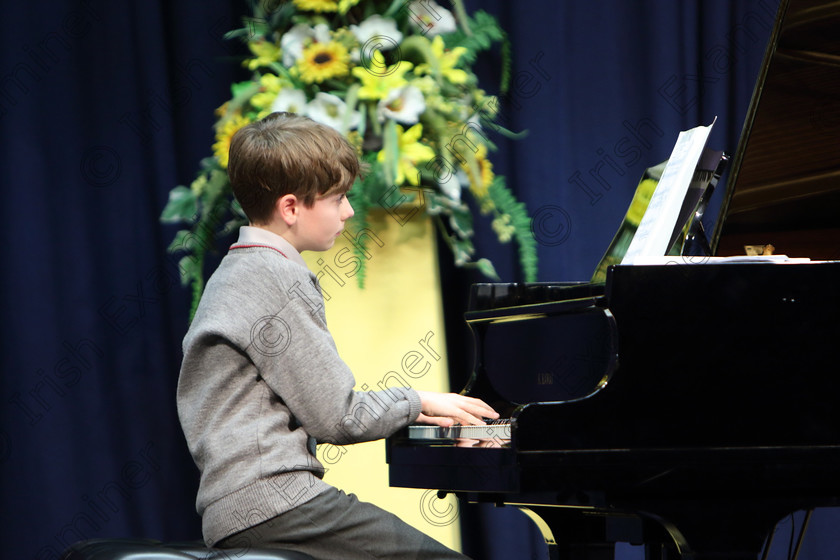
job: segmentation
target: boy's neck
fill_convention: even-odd
[[[280,225],[274,224],[256,224],[252,222],[248,224],[251,227],[257,228],[268,231],[283,238],[286,241],[300,253],[301,251],[297,246],[290,231],[290,228],[284,224]]]
[[[275,224],[257,224],[250,222],[249,226],[271,232],[273,234],[281,237],[299,253],[303,252],[295,241],[294,237],[286,224],[279,226]]]
[[[246,229],[240,230],[239,241],[248,244],[266,244],[275,247],[282,252],[284,256],[308,269],[308,266],[300,254],[295,245],[289,242],[288,238],[280,234],[274,229],[263,226],[253,224],[249,224]],[[267,236],[266,232],[272,234]]]

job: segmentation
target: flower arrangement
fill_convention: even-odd
[[[480,10],[468,16],[460,0],[452,0],[451,10],[429,0],[262,0],[252,6],[253,16],[245,19],[245,26],[226,35],[246,41],[250,54],[243,63],[253,74],[250,80],[232,85],[232,97],[217,110],[216,141],[192,185],[173,188],[160,220],[169,223],[184,223],[188,226],[177,233],[168,251],[188,253],[179,261],[183,282],[192,286],[194,307],[204,290],[203,260],[217,238],[230,235],[247,220],[231,192],[226,172],[230,139],[236,130],[275,111],[297,112],[340,131],[354,146],[370,171],[348,193],[356,214],[349,228],[365,228],[371,209],[409,204],[431,216],[459,266],[476,267],[489,278],[498,278],[489,258],[474,258],[473,213],[463,195],[468,192],[478,212],[488,216],[500,242],[517,241],[520,262],[526,281],[535,281],[537,268],[536,248],[527,211],[507,188],[503,177],[496,175],[487,154],[495,148],[487,131],[519,137],[494,121],[498,113],[498,98],[484,93],[470,68],[479,52],[501,42],[504,63],[500,91],[506,91],[508,79],[508,48],[504,33],[493,17]]]

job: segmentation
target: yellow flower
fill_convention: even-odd
[[[255,108],[263,111],[268,109],[272,104],[281,90],[291,85],[288,80],[273,74],[263,74],[259,79],[260,91],[252,96],[249,103]]]
[[[383,69],[378,65],[370,69],[359,66],[353,68],[352,73],[362,84],[358,92],[358,98],[368,100],[377,100],[385,98],[393,90],[408,85],[403,75],[414,67],[410,62],[401,61],[394,65]],[[373,57],[378,60],[384,60],[380,52],[375,50]]]
[[[658,181],[651,179],[643,179],[639,184],[624,219],[635,226],[639,225],[656,188]]]
[[[246,59],[243,64],[251,70],[277,62],[280,58],[280,50],[279,46],[269,41],[263,39],[255,41],[248,42],[249,48],[256,58]]]
[[[235,132],[250,122],[246,117],[236,114],[231,118],[221,123],[218,127],[216,133],[216,141],[213,145],[213,152],[222,167],[226,169],[228,164],[229,152],[231,139]]]
[[[339,0],[293,0],[293,4],[302,10],[312,11],[324,13],[325,12],[336,12],[339,7]]]
[[[349,9],[354,6],[358,4],[360,0],[340,0],[338,4],[338,11],[342,14],[346,14]]]
[[[320,83],[327,79],[345,76],[349,73],[349,65],[350,57],[346,47],[339,43],[332,41],[328,43],[313,42],[303,50],[303,55],[295,67],[299,73],[301,79],[307,83]]]
[[[346,136],[348,141],[355,150],[359,158],[363,157],[363,139],[357,130],[350,130]]]
[[[322,13],[327,13],[338,12],[345,15],[350,8],[358,4],[359,0],[293,0],[293,4],[302,10],[311,11]]]
[[[511,216],[508,214],[503,214],[498,216],[492,221],[491,226],[496,233],[499,240],[503,243],[509,242],[515,232],[515,228],[511,223]]]
[[[480,204],[482,212],[486,212],[493,208],[492,202],[488,197],[488,189],[495,176],[492,168],[492,164],[487,157],[487,147],[483,144],[478,144],[477,149],[474,155],[474,163],[468,159],[462,166],[469,180],[471,190]]]
[[[418,163],[429,161],[435,157],[434,149],[418,142],[422,135],[422,124],[417,123],[405,132],[401,125],[396,125],[398,154],[397,159],[397,175],[395,182],[397,186],[401,185],[407,180],[412,186],[419,186],[419,173],[416,167]],[[376,157],[381,164],[386,160],[385,150],[381,150]]]
[[[456,47],[446,51],[443,39],[437,35],[431,43],[431,50],[435,57],[440,74],[449,81],[454,84],[465,84],[470,76],[463,70],[455,68],[460,58],[468,50],[463,47]],[[424,63],[417,66],[415,72],[420,75],[433,73],[432,65],[428,63]]]

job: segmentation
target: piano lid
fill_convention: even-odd
[[[735,156],[711,244],[714,253],[723,256],[744,254],[744,245],[774,244],[776,253],[815,259],[840,259],[840,1],[782,0],[773,33],[768,46]]]

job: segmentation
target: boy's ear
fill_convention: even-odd
[[[277,199],[275,206],[275,217],[283,221],[287,226],[291,226],[296,222],[302,202],[293,194],[287,194]]]

